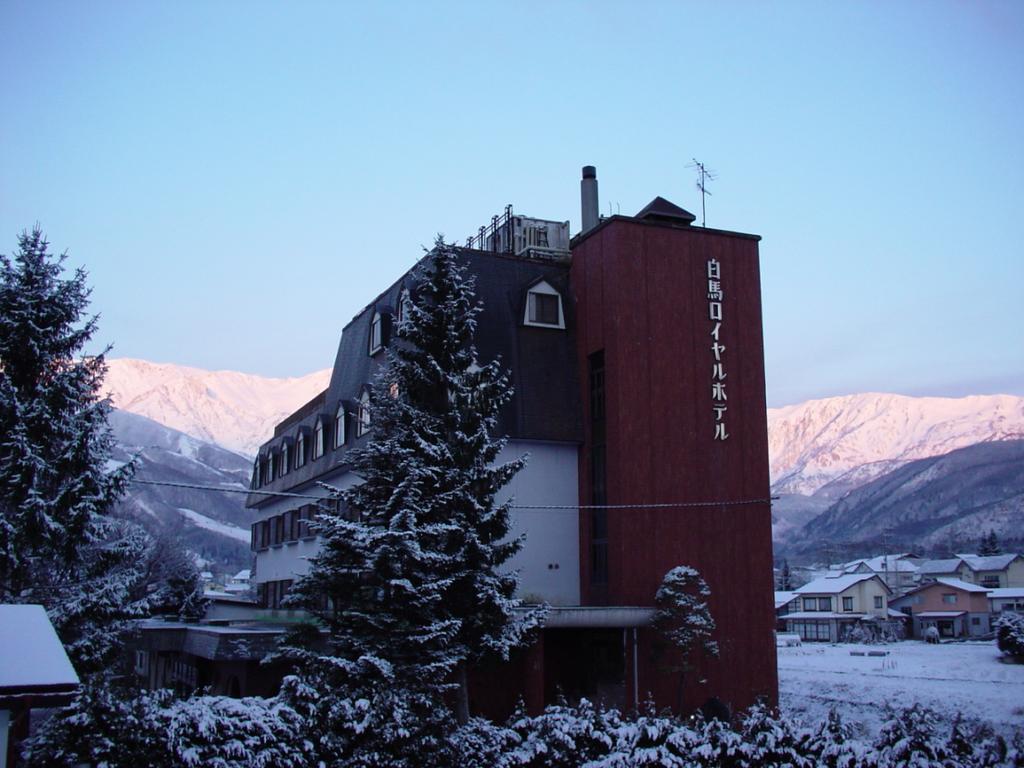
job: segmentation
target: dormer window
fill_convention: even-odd
[[[361,437],[370,431],[371,427],[370,399],[368,392],[364,391],[359,401],[357,423],[357,437]]]
[[[397,304],[397,310],[396,315],[399,326],[405,320],[407,313],[407,303],[411,300],[410,289],[402,287]]]
[[[290,456],[289,446],[286,441],[282,446],[280,455],[279,470],[279,477],[284,477],[287,473],[289,469],[290,463],[289,464]]]
[[[344,403],[340,403],[336,412],[334,426],[334,448],[340,448],[345,442],[345,412]]]
[[[266,478],[268,483],[273,481],[275,477],[275,470],[276,466],[275,458],[275,454],[273,450],[271,450],[268,455],[267,460],[267,469]]]
[[[301,467],[305,464],[305,444],[306,442],[304,433],[300,431],[296,439],[296,445],[295,468],[297,469]]]
[[[262,471],[261,462],[259,456],[254,460],[253,475],[253,487],[256,488],[260,487],[262,483]]]
[[[315,425],[313,435],[313,452],[312,459],[318,459],[324,454],[324,432],[323,421],[322,419],[318,419]]]
[[[382,349],[383,345],[383,320],[380,312],[375,312],[371,321],[369,337],[369,354],[374,355]]]
[[[565,329],[565,324],[561,296],[547,281],[540,281],[528,290],[523,325]]]

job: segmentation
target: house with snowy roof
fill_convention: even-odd
[[[70,704],[79,686],[79,679],[43,606],[28,604],[0,604],[0,768],[10,760],[12,765],[17,764],[20,742],[29,735],[31,711],[35,709],[50,709]]]
[[[1024,587],[1011,587],[1007,588],[996,588],[988,591],[989,607],[993,620],[1004,612],[1011,612],[1024,614]]]
[[[817,579],[795,590],[796,598],[787,614],[781,617],[785,622],[787,632],[798,634],[803,641],[841,642],[856,625],[865,623],[878,627],[889,620],[888,601],[893,592],[878,575],[871,573],[857,574],[834,574]]]
[[[634,216],[598,215],[596,171],[587,165],[581,183],[583,231],[570,238],[568,222],[524,217],[508,208],[457,251],[484,308],[477,319],[476,347],[481,360],[502,359],[516,393],[500,415],[498,432],[509,440],[499,461],[529,453],[529,462],[504,492],[513,498],[513,534],[526,536],[523,548],[508,565],[519,573],[521,599],[552,606],[536,643],[498,670],[479,669],[470,685],[471,707],[484,714],[507,712],[520,696],[535,711],[558,694],[595,697],[631,709],[649,692],[664,706],[678,703],[678,682],[662,670],[650,624],[655,593],[665,574],[678,564],[696,567],[711,589],[710,605],[723,658],[703,660],[686,693],[686,707],[695,708],[713,696],[737,709],[778,696],[770,583],[772,559],[758,236],[693,226],[694,215],[658,196]],[[329,386],[276,426],[255,459],[248,506],[258,515],[251,532],[255,565],[251,576],[265,621],[293,618],[281,603],[291,586],[306,573],[319,545],[311,524],[327,486],[344,489],[359,481],[350,468],[350,452],[366,444],[374,431],[366,387],[382,368],[403,309],[403,297],[417,290],[415,267],[378,294],[343,328]]]
[[[990,589],[955,578],[941,577],[924,584],[893,600],[891,606],[912,618],[912,636],[920,638],[929,627],[936,627],[940,637],[951,638],[980,637],[991,632],[990,611],[988,596]]]
[[[922,582],[940,578],[953,578],[991,588],[1024,587],[1024,557],[1016,553],[982,556],[971,554],[958,554],[952,558],[925,561],[917,568]]]
[[[892,555],[882,555],[854,560],[840,566],[839,570],[843,573],[849,574],[862,573],[875,574],[882,578],[894,593],[900,593],[915,587],[919,578],[917,559],[912,553],[903,553]]]

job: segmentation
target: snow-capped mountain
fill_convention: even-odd
[[[141,415],[191,436],[250,457],[254,456],[259,446],[271,436],[276,423],[326,388],[330,377],[330,368],[296,378],[270,378],[230,371],[210,371],[178,365],[154,363],[141,360],[124,358],[109,360],[104,390],[116,408]]]
[[[1005,546],[1016,547],[1024,537],[1024,440],[979,443],[938,456],[906,463],[900,468],[851,491],[827,510],[787,537],[787,544],[804,549],[820,548],[822,542],[857,544],[889,545],[901,550],[907,547],[929,549],[944,547],[954,552],[970,548],[984,531],[994,531]]]
[[[772,487],[774,492],[820,496],[835,499],[914,460],[945,454],[957,449],[983,442],[1024,438],[1024,398],[1005,395],[974,396],[961,398],[918,397],[869,393],[811,401],[768,411],[768,424]]]
[[[251,468],[249,460],[240,455],[181,433],[142,416],[114,409],[108,418],[118,445],[111,456],[112,463],[121,464],[135,458],[137,465],[136,473],[126,495],[119,503],[119,511],[132,517],[153,533],[170,530],[189,549],[211,563],[227,570],[247,567],[249,560],[249,527],[255,515],[244,506]],[[139,481],[155,481],[222,488],[224,492],[148,484]]]

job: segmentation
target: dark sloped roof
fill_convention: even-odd
[[[649,204],[636,214],[635,218],[643,220],[653,219],[663,221],[673,221],[688,224],[692,223],[696,217],[691,213],[660,196],[653,199]]]
[[[484,309],[477,319],[475,342],[479,361],[485,363],[499,357],[510,372],[515,395],[499,416],[498,433],[514,438],[572,442],[582,442],[582,420],[575,355],[574,313],[569,296],[569,264],[458,248],[462,262],[474,280],[476,295]],[[343,329],[330,382],[322,401],[318,398],[281,422],[273,439],[263,446],[263,451],[305,427],[311,427],[321,409],[309,407],[319,401],[325,411],[332,412],[341,401],[355,401],[386,360],[385,352],[368,356],[368,338],[372,317],[378,310],[385,316],[396,314],[401,289],[414,286],[416,271],[424,264],[425,258],[368,305]],[[524,326],[526,291],[542,279],[561,293],[566,330]],[[280,490],[298,487],[346,465],[348,449],[365,441],[350,428],[345,446],[335,449],[331,438],[324,456],[273,481],[267,489]],[[251,495],[248,506],[258,506],[267,501],[267,497]],[[386,343],[394,341],[394,327],[386,330]]]

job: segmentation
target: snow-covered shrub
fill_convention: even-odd
[[[449,738],[448,743],[449,751],[447,763],[462,768],[510,768],[517,765],[512,756],[521,742],[520,736],[509,727],[499,726],[484,718],[471,718],[467,724],[458,728]]]
[[[1024,615],[1006,611],[995,623],[997,635],[997,644],[1001,652],[1010,656],[1024,658]]]
[[[813,768],[815,763],[801,753],[800,746],[801,741],[794,725],[787,719],[762,704],[758,704],[751,708],[743,720],[741,734],[743,742],[740,751],[743,758],[742,765],[754,768],[758,766],[791,766],[795,768]]]
[[[877,764],[877,756],[873,748],[854,738],[852,729],[842,721],[837,711],[832,708],[825,719],[815,728],[805,730],[800,734],[798,748],[800,754],[822,768],[871,768]]]
[[[935,712],[918,704],[891,714],[883,726],[875,745],[878,755],[878,765],[882,768],[954,768],[962,764],[952,758],[948,748],[948,741],[940,735],[940,720]]]
[[[843,638],[843,642],[850,643],[859,643],[866,644],[875,642],[875,638],[872,632],[863,624],[859,622],[847,628]]]
[[[174,765],[210,768],[297,768],[306,765],[313,746],[305,739],[303,720],[295,711],[277,699],[250,698],[236,699],[220,696],[198,696],[176,702],[160,712],[169,758]]]
[[[546,708],[543,713],[532,718],[519,711],[511,718],[508,727],[519,737],[519,744],[512,752],[510,765],[550,768],[581,765],[599,759],[612,751],[616,740],[611,733],[622,723],[618,711],[596,707],[585,699],[575,706],[569,706],[563,702]]]
[[[605,759],[592,764],[604,768],[618,768],[628,766],[652,766],[679,767],[692,765],[691,752],[700,743],[702,737],[700,733],[684,725],[676,718],[657,715],[653,706],[648,706],[646,713],[640,714],[621,723],[614,731],[615,742],[614,749]]]
[[[1007,755],[1007,747],[1004,739],[994,733],[991,727],[983,723],[967,723],[958,713],[953,722],[951,732],[947,742],[947,750],[950,756],[948,765],[976,766],[980,768],[986,768],[1003,765]]]
[[[74,766],[85,764],[100,768],[118,768],[122,766],[147,766],[151,768],[170,768],[177,765],[165,748],[166,721],[160,714],[172,695],[166,691],[152,692],[127,691],[111,686],[107,679],[98,678],[84,683],[70,706],[54,713],[24,746],[23,754],[28,767]]]

